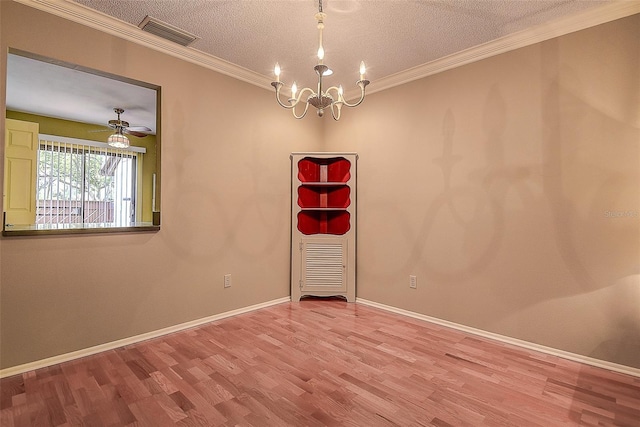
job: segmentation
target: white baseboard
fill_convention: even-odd
[[[597,367],[633,376],[640,377],[640,369],[618,364],[589,357],[541,345],[518,339],[494,333],[489,332],[414,312],[359,298],[355,302],[402,315],[447,327],[478,336],[528,349]]]
[[[199,326],[208,323],[256,310],[291,301],[290,296],[281,298],[261,303],[191,321],[146,333],[103,344],[71,352],[24,364],[11,367],[0,370],[0,378],[11,376],[65,362],[92,355],[98,353],[133,344]]]
[[[199,326],[204,324],[290,301],[290,296],[214,315],[150,332],[119,340],[56,356],[0,370],[0,378],[7,377],[69,361],[166,335]],[[640,369],[592,358],[585,356],[489,332],[414,312],[359,298],[355,302],[424,321],[429,322],[486,338],[528,349],[597,367],[634,376],[640,378]]]

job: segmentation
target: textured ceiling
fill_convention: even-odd
[[[343,84],[347,90],[358,78],[358,64],[364,60],[368,68],[367,76],[374,84],[376,80],[528,28],[600,5],[606,1],[578,0],[359,0],[323,0],[323,10],[327,14],[324,33],[325,61],[334,71],[330,84]],[[295,79],[299,85],[315,85],[314,66],[316,62],[317,38],[315,15],[318,9],[318,0],[161,0],[75,0],[76,2],[136,26],[148,15],[200,37],[190,47],[272,78],[273,66],[277,60],[282,68],[282,80],[289,84]]]
[[[600,16],[605,7],[635,7],[630,13],[639,13],[640,1],[620,2],[600,0],[322,0],[326,15],[324,35],[325,61],[335,72],[327,81],[332,85],[342,84],[346,91],[355,88],[360,60],[366,61],[370,92],[378,90],[376,84],[390,88],[393,82],[407,81],[407,76],[424,77],[423,68],[454,58],[462,52],[473,57],[479,45],[492,52],[495,41],[508,45],[520,35],[534,33],[536,29],[547,28],[550,23],[570,21],[582,13]],[[295,80],[299,87],[317,85],[314,68],[318,43],[315,15],[318,9],[317,0],[15,0],[71,19],[93,25],[105,31],[118,28],[115,34],[137,40],[152,36],[137,27],[149,15],[199,37],[189,48],[175,47],[199,55],[197,62],[210,57],[215,69],[269,89],[267,82],[273,80],[273,66],[277,60],[282,68],[281,80],[289,85]],[[127,109],[123,118],[133,125],[154,127],[155,104],[152,91],[144,97],[116,80],[103,79],[96,85],[91,78],[79,80],[65,73],[78,72],[72,69],[52,71],[36,62],[31,64],[18,60],[8,62],[7,93],[7,108],[91,123],[104,123],[112,118],[114,106]],[[38,93],[37,99],[21,94]],[[544,33],[551,37],[558,35],[554,31]],[[219,64],[230,64],[223,70]],[[249,77],[240,76],[244,70]],[[75,85],[67,84],[73,78]]]

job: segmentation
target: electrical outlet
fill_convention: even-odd
[[[231,287],[231,274],[225,274],[224,277],[224,288],[228,288]]]
[[[409,287],[415,289],[417,288],[417,276],[413,275],[410,275],[409,278]]]

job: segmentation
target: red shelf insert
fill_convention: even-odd
[[[305,157],[298,162],[298,177],[301,182],[335,182],[340,183],[349,181],[350,177],[350,171],[351,163],[346,159],[341,157],[324,159],[313,158]]]
[[[305,235],[316,234],[327,234],[342,235],[348,232],[350,228],[350,214],[346,211],[302,211],[297,214],[298,220],[298,230]]]
[[[300,186],[298,189],[298,205],[302,208],[338,208],[336,209],[347,208],[350,204],[350,187],[346,186],[336,187],[324,187],[320,186],[310,187]]]

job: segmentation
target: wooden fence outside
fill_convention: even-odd
[[[81,201],[57,200],[38,200],[36,215],[36,224],[82,223],[109,223],[114,221],[114,201],[92,201],[84,202],[84,221],[83,218],[83,204]]]

